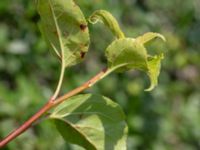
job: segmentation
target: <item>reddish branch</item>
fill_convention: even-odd
[[[107,73],[107,69],[104,69],[88,81],[83,84],[77,88],[60,97],[56,99],[51,99],[34,115],[27,121],[22,125],[11,133],[1,141],[0,142],[0,148],[4,147],[7,144],[20,135],[28,129],[43,115],[49,110],[59,104],[71,97],[90,87],[101,79]]]

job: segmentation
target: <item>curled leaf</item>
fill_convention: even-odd
[[[83,147],[87,150],[126,150],[127,126],[125,122],[125,117],[123,112],[119,105],[115,103],[109,99],[103,96],[94,95],[90,94],[86,94],[84,95],[78,95],[71,98],[57,106],[53,112],[50,117],[55,123],[58,130],[65,140],[65,141],[69,143],[76,144]]]
[[[151,83],[150,87],[144,91],[152,91],[150,90],[154,89],[155,85],[156,87],[158,83],[158,77],[160,73],[161,64],[161,60],[165,57],[164,56],[163,54],[159,54],[159,55],[154,56],[150,58],[149,59],[147,65],[148,63],[148,71],[147,73],[150,79]]]
[[[164,41],[166,41],[165,37],[162,35],[158,33],[152,32],[148,32],[143,35],[136,38],[136,39],[139,43],[144,44],[154,39],[155,38],[159,37],[160,38]]]
[[[132,69],[147,70],[147,54],[146,50],[143,45],[142,45],[134,39],[130,38],[125,38],[123,39],[119,39],[114,41],[106,50],[106,56],[108,61],[109,67],[110,68],[116,68],[120,71],[124,71]]]
[[[56,53],[61,59],[65,66],[66,67],[68,67],[76,64],[80,62],[83,58],[83,53],[85,53],[88,51],[89,43],[90,43],[89,32],[87,26],[87,22],[82,12],[79,7],[75,4],[73,0],[37,0],[37,9],[39,13],[41,19],[39,24],[40,28],[40,29],[49,45]]]
[[[125,37],[124,34],[120,28],[118,23],[116,19],[114,18],[112,14],[105,10],[98,10],[94,12],[89,18],[89,22],[93,24],[96,24],[98,22],[104,23],[112,32],[117,38],[123,38]]]
[[[147,52],[146,48],[144,46],[145,43],[155,38],[155,37],[159,37],[163,39],[164,40],[165,39],[161,34],[155,33],[148,33],[135,39],[131,38],[128,38],[118,39],[111,43],[106,50],[106,56],[108,61],[108,65],[111,71],[116,70],[121,72],[124,71],[132,69],[137,69],[145,72],[149,77],[151,82],[150,87],[145,91],[149,91],[153,89],[157,84],[158,77],[160,73],[160,67],[161,61],[163,58],[163,54],[156,55],[154,56],[150,56]]]

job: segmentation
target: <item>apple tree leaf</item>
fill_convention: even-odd
[[[143,35],[136,38],[136,39],[139,43],[144,44],[154,39],[155,38],[159,38],[163,40],[164,41],[166,41],[165,37],[162,35],[158,33],[152,32],[148,32]]]
[[[112,70],[116,70],[121,72],[133,69],[137,69],[146,72],[149,77],[151,82],[150,87],[145,91],[149,91],[153,89],[157,84],[158,77],[160,73],[160,67],[161,61],[163,58],[163,54],[152,56],[148,53],[144,45],[146,43],[152,40],[157,37],[159,37],[164,40],[165,40],[164,36],[158,33],[154,33],[151,32],[147,33],[142,36],[137,37],[136,39],[132,38],[127,38],[117,39],[111,43],[108,47],[105,52],[106,57],[108,61],[108,65],[111,71]]]
[[[127,125],[125,122],[125,116],[120,106],[108,98],[103,96],[96,95],[90,94],[85,94],[83,95],[78,95],[70,98],[56,107],[50,116],[50,119],[54,120],[55,123],[58,130],[65,140],[66,142],[84,147],[87,150],[126,150],[127,129]]]
[[[98,10],[94,12],[89,18],[89,22],[93,24],[95,24],[99,22],[100,22],[106,25],[112,32],[117,38],[123,38],[125,37],[124,34],[120,28],[120,27],[117,21],[111,13],[105,10]]]
[[[56,53],[60,58],[64,64],[65,68],[76,64],[80,62],[83,58],[88,49],[90,41],[88,28],[87,26],[87,22],[83,14],[78,5],[75,4],[73,0],[37,0],[37,9],[41,18],[39,23],[40,29],[49,45]]]
[[[150,79],[151,83],[150,87],[144,91],[152,91],[150,90],[154,89],[155,85],[156,87],[158,83],[158,77],[160,73],[161,64],[161,60],[165,57],[164,56],[161,52],[161,54],[153,56],[153,57],[148,58],[148,71],[147,73]]]

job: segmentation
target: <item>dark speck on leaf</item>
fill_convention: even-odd
[[[84,31],[86,30],[87,26],[88,25],[81,24],[80,27],[81,30]]]
[[[83,58],[84,58],[86,53],[85,52],[81,52],[80,54],[82,59]]]

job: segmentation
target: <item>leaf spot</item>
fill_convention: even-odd
[[[85,52],[81,52],[80,54],[82,59],[84,58],[86,53]]]
[[[82,24],[81,23],[80,28],[83,32],[84,31],[86,30],[87,26],[88,25]]]

